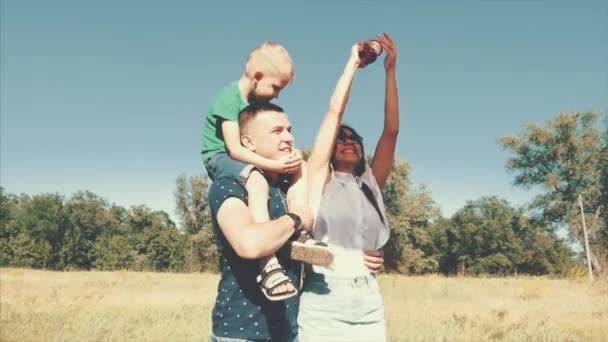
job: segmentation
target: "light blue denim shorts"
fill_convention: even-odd
[[[298,317],[298,336],[300,342],[317,341],[386,341],[386,322],[384,316],[384,309],[379,287],[376,277],[371,273],[360,277],[348,278],[327,277],[316,273],[307,274],[300,299],[300,307]]]

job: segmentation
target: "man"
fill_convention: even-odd
[[[218,293],[212,316],[213,330],[212,341],[235,341],[265,340],[288,341],[295,340],[297,333],[297,313],[299,301],[298,296],[279,302],[272,302],[265,298],[259,290],[256,279],[259,269],[257,259],[273,254],[293,235],[297,234],[302,229],[310,230],[312,223],[312,216],[308,208],[294,208],[291,213],[287,213],[287,204],[285,195],[281,188],[282,183],[279,173],[265,172],[269,185],[268,211],[271,221],[256,224],[247,205],[248,195],[241,182],[229,176],[216,179],[212,184],[209,191],[209,201],[212,215],[213,227],[221,257],[221,269],[222,275],[218,288]],[[241,143],[247,149],[263,157],[277,161],[292,154],[294,149],[290,123],[286,115],[280,107],[270,103],[259,102],[250,104],[239,114],[239,125],[241,132]],[[294,284],[300,284],[301,267],[299,263],[278,254],[278,258],[284,270],[278,270],[273,274],[272,285],[280,286],[288,281]]]
[[[212,341],[221,342],[253,341],[257,340],[292,341],[297,339],[297,315],[300,301],[298,296],[281,301],[270,301],[259,291],[256,276],[258,272],[258,259],[270,255],[280,249],[290,237],[297,236],[302,229],[311,231],[313,218],[308,208],[294,207],[289,213],[280,174],[266,171],[269,187],[268,210],[271,221],[257,224],[247,206],[248,194],[240,181],[232,176],[218,177],[212,184],[209,191],[209,198],[213,227],[221,260],[221,275],[216,302],[212,314]],[[242,146],[268,159],[278,160],[292,154],[294,146],[290,123],[282,108],[270,103],[252,103],[239,114],[239,122]],[[295,284],[300,284],[301,264],[277,253],[277,257],[284,270],[275,272],[269,286],[281,286],[286,279]],[[365,257],[365,265],[375,272],[382,266],[383,256],[370,251]]]

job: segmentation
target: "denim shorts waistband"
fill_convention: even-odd
[[[320,282],[328,284],[341,285],[364,286],[376,281],[376,274],[372,273],[363,274],[358,276],[340,276],[328,275],[317,273],[310,273],[306,275],[305,281]]]

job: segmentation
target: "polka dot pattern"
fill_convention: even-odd
[[[297,312],[299,301],[298,296],[279,302],[270,302],[262,294],[255,280],[260,271],[258,261],[242,259],[236,254],[219,229],[215,215],[225,200],[234,197],[247,203],[248,199],[246,190],[237,180],[229,178],[221,178],[213,182],[209,190],[209,202],[212,215],[214,232],[221,256],[220,261],[222,274],[217,292],[217,297],[212,316],[213,335],[241,339],[267,339],[288,340],[297,333]],[[277,187],[270,186],[269,201],[268,205],[270,217],[274,219],[284,215],[287,211],[286,195]],[[286,259],[282,259],[279,255],[279,259],[294,284],[300,284],[300,263]]]

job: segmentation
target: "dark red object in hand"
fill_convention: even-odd
[[[363,43],[363,47],[359,52],[360,65],[358,67],[363,68],[368,65],[373,63],[377,58],[383,51],[381,44],[376,40],[370,40]]]

